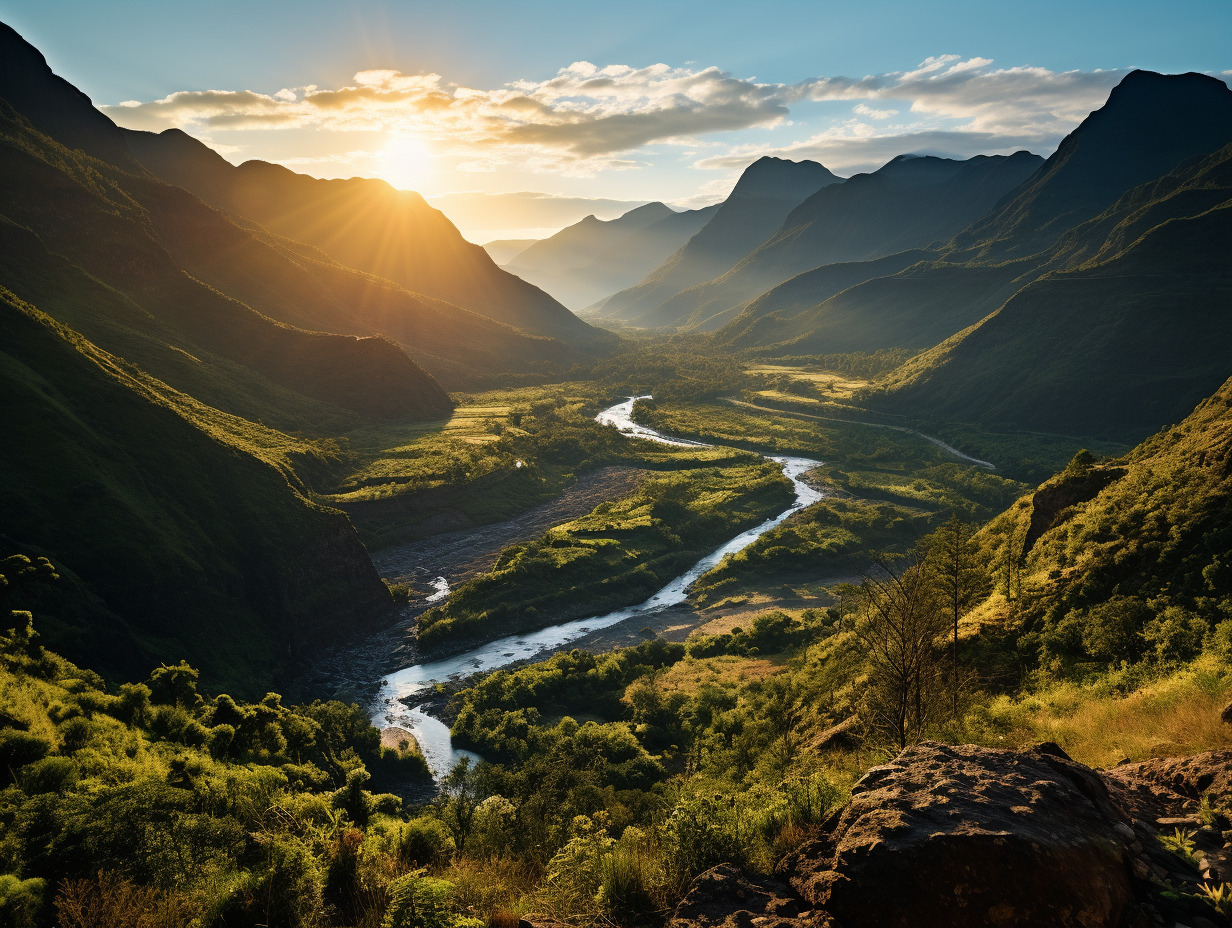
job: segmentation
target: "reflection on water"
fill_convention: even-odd
[[[591,617],[493,641],[468,652],[432,662],[411,665],[383,679],[372,719],[377,726],[397,725],[414,732],[433,772],[439,778],[463,757],[476,757],[471,753],[453,748],[447,726],[419,708],[408,709],[400,700],[429,691],[436,683],[484,670],[492,670],[566,644],[594,631],[643,615],[652,614],[685,601],[692,584],[729,554],[738,552],[797,511],[821,499],[824,494],[804,483],[801,477],[820,462],[798,457],[777,456],[770,458],[780,464],[793,486],[796,501],[780,515],[740,534],[697,562],[694,566],[639,605],[619,609],[598,617]],[[598,414],[596,422],[617,427],[623,434],[674,446],[709,447],[703,443],[670,437],[632,421],[632,408],[637,399],[650,397],[633,397]],[[448,584],[442,577],[433,583],[437,591],[428,600],[434,602],[448,595]]]

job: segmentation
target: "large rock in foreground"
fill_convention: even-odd
[[[852,799],[822,841],[803,846],[787,863],[791,884],[809,903],[830,913],[847,928],[864,925],[961,928],[1027,926],[1122,926],[1137,921],[1132,874],[1134,829],[1098,775],[1048,746],[1022,753],[924,742],[903,752],[891,763],[872,769],[853,789]]]

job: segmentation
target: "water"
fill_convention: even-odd
[[[436,683],[481,671],[490,670],[560,647],[593,631],[644,615],[649,615],[685,601],[693,583],[729,555],[738,552],[797,511],[821,499],[824,494],[803,482],[802,476],[820,463],[806,458],[779,456],[769,458],[781,464],[795,491],[795,500],[789,509],[728,541],[638,606],[625,607],[598,617],[583,619],[493,641],[468,652],[433,662],[411,665],[384,678],[374,709],[373,722],[378,728],[393,724],[413,732],[431,768],[438,779],[462,758],[476,755],[453,747],[448,727],[419,708],[409,709],[399,700],[429,691]],[[671,437],[632,421],[633,404],[642,397],[633,397],[599,413],[595,420],[634,437],[680,447],[710,447],[704,443]],[[438,577],[430,602],[448,595],[448,583]]]
[[[425,602],[430,603],[437,603],[447,598],[450,592],[450,587],[447,579],[443,576],[439,576],[432,581],[433,592],[425,597]]]

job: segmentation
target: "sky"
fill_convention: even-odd
[[[819,161],[841,176],[870,171],[905,151],[963,157],[1027,150],[1047,156],[1132,68],[1232,76],[1232,3],[1227,0],[1035,0],[941,0],[622,2],[315,0],[216,0],[189,3],[143,0],[0,0],[0,17],[40,49],[51,65],[120,125],[153,131],[179,126],[236,163],[257,157],[320,177],[376,176],[424,194],[474,240],[539,237],[591,213],[607,218],[656,198],[681,209],[712,203],[727,193],[744,167],[763,155]]]

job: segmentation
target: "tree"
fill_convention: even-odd
[[[870,723],[888,733],[900,749],[920,739],[935,715],[944,689],[944,678],[936,658],[938,640],[946,631],[946,615],[939,602],[928,571],[927,553],[918,547],[911,562],[902,572],[883,562],[877,573],[866,577],[861,587],[862,617],[856,632],[868,656],[870,675],[869,701]]]
[[[450,831],[459,855],[464,849],[465,843],[473,828],[476,809],[479,803],[484,798],[483,767],[472,766],[470,757],[463,757],[442,780],[436,802],[438,816]]]
[[[953,713],[957,716],[960,682],[958,644],[960,618],[977,600],[986,587],[987,577],[974,541],[976,526],[961,519],[954,512],[950,519],[927,540],[931,573],[952,625],[951,684]]]

